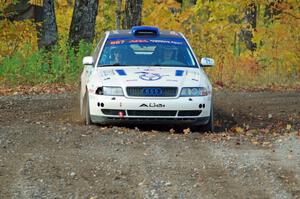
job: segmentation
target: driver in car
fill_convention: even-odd
[[[115,48],[116,49],[112,49],[111,58],[111,64],[115,64],[120,65],[122,62],[122,56],[121,49]]]
[[[162,57],[161,64],[164,65],[177,65],[178,63],[177,59],[176,61],[176,56],[177,48],[175,47],[170,46],[166,46],[166,47],[162,49]]]

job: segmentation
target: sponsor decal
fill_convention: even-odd
[[[103,71],[100,73],[102,78],[105,80],[110,79],[112,75],[113,77],[114,73],[113,70],[106,70],[104,71]]]
[[[117,40],[115,41],[111,41],[110,44],[113,45],[119,45],[125,43],[125,40]]]
[[[165,76],[170,76],[168,75],[162,75],[158,73],[151,72],[150,73],[151,69],[145,69],[145,70],[140,72],[136,72],[136,74],[140,74],[139,77],[141,79],[147,81],[155,81],[160,79]]]
[[[179,45],[183,45],[184,44],[183,41],[178,40],[180,41],[178,41],[174,40],[176,41],[172,40],[150,40],[150,42],[157,43],[170,44]]]
[[[116,69],[118,70],[114,70],[121,76],[126,76],[127,75],[125,71],[122,69]]]
[[[208,58],[204,58],[204,60],[208,65],[212,65],[213,63],[213,61],[212,60]]]
[[[150,41],[148,40],[143,39],[139,40],[141,39],[137,39],[135,40],[129,40],[128,43],[147,43]]]
[[[184,72],[183,70],[176,70],[175,75],[176,76],[183,76]]]
[[[153,107],[157,108],[161,108],[165,107],[165,104],[153,103],[146,104],[144,103],[139,106],[140,107],[146,107],[155,108]]]
[[[157,73],[143,72],[137,72],[137,74],[141,74],[139,76],[140,79],[147,81],[155,81],[161,79],[162,77],[161,75]]]

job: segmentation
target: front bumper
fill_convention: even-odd
[[[208,122],[210,117],[212,100],[211,96],[197,97],[162,98],[129,98],[122,96],[104,96],[89,93],[89,97],[90,113],[92,122],[97,123],[107,124],[124,122],[129,123],[157,123],[155,124],[163,123],[174,124],[180,123],[200,125]]]

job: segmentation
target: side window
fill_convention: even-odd
[[[93,54],[94,63],[95,61],[96,63],[100,50],[104,40],[104,38],[102,38],[98,44]]]

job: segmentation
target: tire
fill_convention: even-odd
[[[88,94],[85,94],[85,96],[83,100],[83,121],[85,125],[91,125],[92,123],[90,113],[89,107],[89,103]]]
[[[201,130],[204,132],[209,132],[213,133],[214,131],[214,127],[213,123],[214,119],[213,112],[213,105],[211,105],[210,117],[209,122],[201,127]]]

